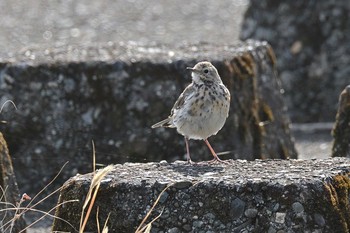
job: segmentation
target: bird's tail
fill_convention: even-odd
[[[164,127],[172,127],[171,123],[170,125],[171,119],[170,117],[157,123],[151,126],[151,128]]]

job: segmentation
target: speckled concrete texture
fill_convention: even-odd
[[[184,162],[168,163],[164,161],[157,163],[115,165],[113,170],[102,180],[101,185],[87,230],[96,231],[95,218],[96,206],[99,206],[99,217],[104,220],[110,212],[109,229],[114,232],[133,232],[151,207],[161,191],[169,184],[174,183],[161,197],[150,220],[163,211],[161,217],[153,223],[152,232],[305,232],[346,232],[350,223],[349,215],[350,167],[350,160],[346,158],[335,158],[318,160],[264,160],[248,161],[240,160],[230,161],[229,165],[211,165],[204,163],[191,166]],[[91,174],[76,176],[67,181],[61,192],[60,202],[76,199],[83,200],[90,185]],[[57,216],[70,221],[77,229],[83,201],[64,205],[57,211]],[[57,219],[54,230],[71,231],[70,227]]]

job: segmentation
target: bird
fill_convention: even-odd
[[[176,128],[177,132],[184,136],[187,154],[187,163],[194,164],[190,157],[189,142],[190,139],[197,140],[203,140],[209,149],[214,158],[209,162],[217,162],[228,163],[228,162],[220,159],[208,141],[209,136],[215,135],[222,129],[229,114],[230,102],[230,93],[226,86],[224,85],[216,68],[208,61],[203,61],[198,63],[193,67],[187,67],[187,70],[191,71],[192,81],[184,90],[180,95],[174,105],[169,116],[165,119],[151,126],[151,128],[163,127],[172,128]]]

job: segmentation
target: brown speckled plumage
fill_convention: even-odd
[[[214,157],[214,161],[221,161],[210,145],[207,139],[211,136],[216,134],[223,126],[228,116],[230,103],[230,94],[228,90],[224,85],[215,67],[209,62],[206,61],[197,63],[193,68],[187,68],[192,71],[192,83],[187,86],[173,106],[170,116],[166,119],[153,125],[152,128],[161,127],[167,127],[176,128],[178,133],[179,133],[185,137],[187,152],[187,158],[190,163],[192,163],[190,156],[188,144],[188,139],[204,140]]]

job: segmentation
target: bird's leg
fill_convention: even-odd
[[[211,152],[214,158],[214,159],[210,161],[210,163],[213,162],[220,162],[228,164],[230,164],[226,161],[224,161],[219,158],[212,147],[211,146],[208,140],[206,139],[204,140],[206,144]]]
[[[189,145],[188,138],[187,137],[183,137],[185,138],[186,149],[187,153],[187,160],[189,164],[193,165],[194,164],[190,157]]]

